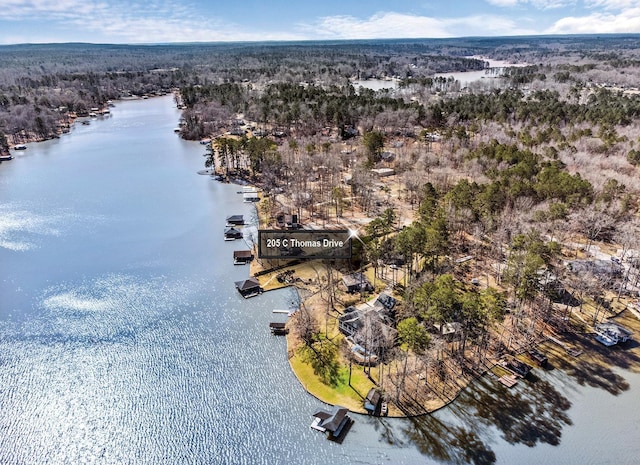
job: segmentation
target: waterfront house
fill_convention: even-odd
[[[375,300],[372,305],[386,324],[391,326],[395,326],[396,322],[396,316],[395,307],[397,303],[396,299],[389,295],[382,292]]]
[[[393,347],[397,338],[397,330],[389,324],[383,313],[369,303],[365,303],[356,308],[352,306],[347,308],[338,319],[339,331],[344,334],[352,345],[351,352],[352,359],[357,363],[365,365],[374,365],[378,363],[378,355]]]
[[[241,295],[245,298],[249,298],[257,295],[263,292],[259,282],[255,277],[251,277],[245,280],[236,282],[235,283],[236,288]]]
[[[351,419],[348,415],[348,409],[336,405],[331,413],[323,409],[320,409],[313,414],[314,420],[310,428],[323,432],[326,432],[329,439],[339,440],[342,435],[346,433],[347,427],[351,424]]]
[[[362,314],[355,307],[351,306],[345,309],[343,314],[338,318],[339,328],[340,331],[347,336],[353,336],[357,331],[361,329],[363,325],[362,320]]]

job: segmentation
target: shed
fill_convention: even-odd
[[[441,324],[434,324],[434,328],[443,336],[448,337],[452,337],[460,332],[463,326],[458,322],[446,322]]]
[[[364,407],[370,415],[375,415],[378,410],[379,412],[380,401],[381,403],[381,397],[379,392],[375,388],[371,388],[368,393],[364,401]]]
[[[343,282],[346,288],[348,293],[363,292],[369,292],[374,290],[372,285],[364,274],[360,272],[356,272],[349,275],[345,275],[343,278]]]

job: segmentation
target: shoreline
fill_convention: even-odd
[[[118,98],[114,100],[110,100],[101,107],[97,107],[96,115],[92,115],[94,108],[85,115],[79,115],[74,112],[68,112],[66,117],[58,120],[58,127],[54,135],[42,136],[23,130],[19,133],[15,134],[5,134],[6,139],[9,147],[9,151],[16,151],[15,146],[19,145],[37,143],[57,139],[69,133],[79,119],[84,119],[88,121],[102,117],[108,116],[110,112],[109,108],[116,102],[132,100],[142,100],[155,97],[167,96],[168,94],[163,95],[147,95],[139,97],[134,96]]]
[[[632,341],[612,347],[604,347],[596,341],[592,326],[584,323],[592,318],[592,309],[586,304],[581,314],[576,307],[571,313],[570,322],[575,328],[567,332],[555,334],[548,330],[533,345],[526,345],[512,354],[519,360],[531,366],[533,379],[537,370],[548,370],[536,364],[526,350],[536,347],[549,357],[550,366],[560,369],[570,375],[588,365],[601,372],[610,372],[616,365],[640,374],[640,345]],[[335,325],[336,315],[325,313],[322,309],[324,303],[320,297],[321,288],[318,284],[321,279],[319,262],[314,261],[304,262],[288,267],[278,268],[271,271],[265,270],[257,259],[250,266],[250,275],[261,272],[259,279],[266,291],[294,286],[299,297],[300,305],[319,318],[328,317],[330,321],[320,320],[318,326]],[[353,413],[370,416],[364,408],[362,401],[368,389],[362,387],[352,388],[356,395],[344,396],[339,386],[331,386],[319,382],[310,365],[299,358],[297,351],[302,344],[292,329],[294,315],[286,323],[290,331],[286,336],[287,344],[287,356],[290,367],[298,381],[308,394],[323,403],[345,407]],[[462,377],[455,380],[456,390],[422,406],[423,412],[407,412],[389,398],[389,418],[414,418],[429,415],[454,403],[466,389],[472,389],[484,379],[497,384],[501,376],[512,373],[500,366],[499,359],[489,359],[484,370],[472,376]],[[628,298],[616,303],[615,312],[607,316],[606,321],[617,322],[632,330],[636,336],[640,333],[640,319],[629,307]],[[367,379],[371,388],[381,389],[378,367],[371,367],[372,376],[366,376],[364,366],[354,364],[350,367],[363,379]],[[293,269],[295,279],[288,283],[280,283],[274,278],[281,272]],[[349,370],[349,362],[340,355],[339,362],[342,370]],[[526,386],[533,381],[526,376],[518,380]],[[333,328],[330,339],[344,337]]]

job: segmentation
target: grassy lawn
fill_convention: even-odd
[[[366,413],[363,407],[363,399],[374,385],[369,379],[361,366],[353,364],[351,372],[351,385],[349,385],[349,366],[342,366],[340,370],[338,382],[335,386],[331,386],[324,383],[315,375],[311,366],[304,363],[298,355],[296,355],[290,359],[291,367],[305,389],[311,394],[322,401],[329,404],[343,406],[354,412]]]

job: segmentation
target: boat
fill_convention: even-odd
[[[16,150],[26,150],[27,148],[28,147],[24,144],[18,144],[14,146],[15,151]]]
[[[548,362],[548,358],[543,353],[538,350],[534,348],[532,348],[527,351],[527,353],[532,360],[535,361],[538,366],[542,367],[546,366]]]
[[[529,373],[531,371],[532,367],[512,356],[507,355],[503,359],[498,362],[499,365],[521,378],[525,378]]]
[[[2,154],[4,155],[0,155],[0,161],[6,161],[14,159],[12,158],[14,157],[10,154]]]
[[[603,333],[604,334],[598,334],[595,338],[597,341],[606,346],[609,347],[613,346],[613,345],[617,344],[618,340],[613,338],[608,335]]]

